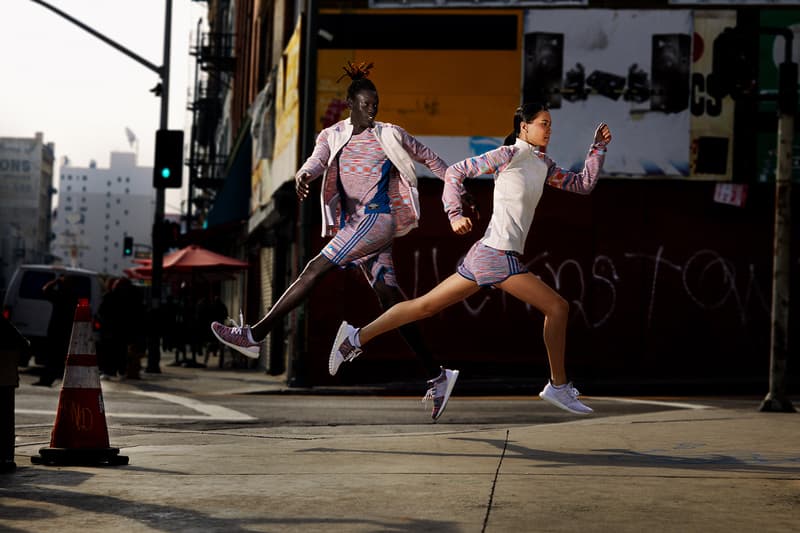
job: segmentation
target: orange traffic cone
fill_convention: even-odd
[[[73,326],[54,426],[51,435],[50,447],[38,450],[40,455],[31,457],[32,463],[50,465],[128,465],[128,457],[119,455],[119,449],[109,447],[109,441],[91,322],[92,318],[88,300],[80,299],[75,312]]]

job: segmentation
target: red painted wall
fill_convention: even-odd
[[[539,204],[524,258],[530,269],[571,302],[567,347],[567,368],[573,378],[598,383],[766,383],[769,373],[769,348],[774,189],[768,184],[750,186],[747,204],[740,208],[713,202],[715,182],[602,180],[589,197],[548,189]],[[487,289],[419,324],[425,337],[442,362],[465,371],[463,377],[542,381],[549,375],[542,336],[543,315],[498,290]],[[309,381],[313,384],[374,383],[419,379],[423,372],[399,334],[391,333],[371,343],[357,364],[347,365],[335,379],[327,375],[327,356],[340,320],[362,325],[380,313],[377,300],[358,271],[336,272],[325,279],[308,305],[314,332],[310,339]],[[491,208],[492,180],[475,180],[469,185],[484,216],[471,236],[454,236],[440,206],[441,182],[429,179],[421,181],[422,226],[395,242],[395,262],[402,288],[409,296],[423,294],[455,270],[458,260],[484,231]],[[793,301],[797,301],[800,266],[796,247],[792,253]],[[800,376],[800,360],[789,361],[789,376]],[[791,329],[798,330],[798,315],[793,308]],[[313,248],[319,250],[324,241],[320,238]],[[795,333],[790,345],[796,347],[798,337]]]

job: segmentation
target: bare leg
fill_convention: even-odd
[[[424,295],[414,299],[398,303],[390,308],[369,324],[360,330],[359,335],[362,346],[379,335],[415,321],[432,316],[448,306],[463,300],[478,291],[479,287],[473,282],[457,274],[453,274]]]
[[[398,331],[403,338],[422,363],[425,369],[428,379],[433,379],[439,376],[441,369],[438,363],[422,338],[421,332],[416,324],[412,322],[399,327]],[[392,306],[404,301],[406,301],[398,287],[388,285],[381,281],[376,281],[372,286],[378,297],[382,310],[385,311],[391,308]]]
[[[567,379],[564,360],[566,335],[569,307],[568,302],[554,290],[530,272],[512,276],[496,286],[526,303],[535,307],[545,315],[543,336],[548,356],[551,375],[551,382],[555,385],[561,385],[567,383]]]
[[[254,340],[260,342],[267,336],[276,320],[281,319],[305,300],[313,288],[335,265],[326,258],[320,254],[310,261],[296,280],[283,294],[266,315],[250,329]]]

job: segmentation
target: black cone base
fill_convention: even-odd
[[[126,465],[130,462],[128,456],[119,456],[119,448],[110,448],[94,449],[90,448],[78,449],[52,448],[40,448],[38,456],[32,456],[30,461],[34,464],[50,465],[87,466],[107,466]]]

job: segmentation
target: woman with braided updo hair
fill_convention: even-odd
[[[435,153],[397,125],[375,121],[379,105],[378,90],[368,77],[373,63],[347,64],[344,72],[351,80],[345,97],[351,116],[322,130],[318,136],[313,152],[295,175],[296,191],[302,201],[308,196],[310,182],[321,176],[322,235],[333,237],[316,257],[310,260],[300,275],[262,319],[252,326],[243,325],[228,327],[218,322],[212,323],[212,330],[220,341],[249,357],[258,358],[260,346],[275,323],[302,302],[322,278],[334,268],[360,267],[377,295],[381,308],[386,309],[405,299],[397,284],[392,257],[392,240],[407,233],[417,226],[420,214],[414,161],[423,164],[442,180],[448,165]],[[423,342],[416,324],[409,324],[399,329],[401,334],[426,367],[433,397],[451,392],[459,371],[440,368]],[[344,357],[331,357],[328,373],[335,376],[341,363],[352,360],[362,352],[354,348]],[[433,420],[439,415],[434,403]]]

